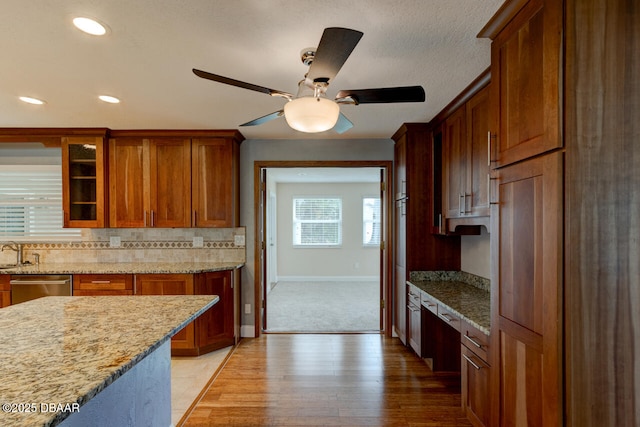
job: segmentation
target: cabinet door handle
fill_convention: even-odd
[[[488,161],[488,166],[491,166],[491,140],[492,138],[491,131],[488,131],[487,143]]]
[[[464,214],[463,208],[462,206],[464,198],[463,194],[461,192],[459,195],[459,214]]]
[[[196,225],[196,212],[197,211],[193,210],[192,217],[192,226],[195,227]]]
[[[147,212],[145,209],[143,216],[143,226],[146,227],[147,227]]]
[[[463,354],[462,353],[463,358],[468,362],[477,370],[481,370],[482,368],[482,367],[475,363],[472,359],[467,356]]]
[[[151,227],[155,227],[155,214],[154,210],[151,210]]]
[[[440,313],[440,317],[446,321],[450,323],[451,322],[455,320],[453,317],[446,313],[442,313],[441,315]]]
[[[109,284],[112,282],[109,280],[92,280],[91,283],[94,284]]]
[[[468,340],[474,345],[479,348],[482,348],[482,345],[475,341],[476,340],[472,339],[476,337],[470,336],[465,334],[464,337]]]

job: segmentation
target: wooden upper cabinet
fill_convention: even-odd
[[[148,140],[149,162],[149,197],[147,226],[168,228],[177,227],[191,227],[191,139],[177,138],[154,138]]]
[[[458,221],[448,221],[449,231],[454,232],[457,225],[488,225],[488,221],[469,221],[470,218],[489,217],[489,143],[488,136],[489,122],[488,88],[486,85],[456,110],[445,120],[443,130],[444,140],[442,150],[443,178],[443,186],[442,193],[445,216],[447,220],[458,219],[465,219]]]
[[[201,227],[236,227],[239,223],[239,146],[243,138],[237,131],[112,131],[112,137],[109,141],[110,227],[151,227],[174,228]]]
[[[107,226],[107,201],[105,188],[106,182],[105,178],[106,170],[105,164],[104,137],[86,136],[88,137],[61,137],[62,167],[64,227],[76,228],[101,228]]]
[[[146,226],[145,203],[146,182],[148,182],[148,177],[145,172],[145,146],[143,138],[111,138],[109,142],[109,199],[110,227],[119,228],[126,228],[131,227],[138,228]]]
[[[466,184],[467,162],[466,135],[466,121],[465,108],[461,107],[445,120],[444,135],[443,158],[443,170],[444,176],[443,180],[444,188],[443,190],[445,214],[446,218],[456,218],[466,215],[466,207],[467,188]]]
[[[119,137],[109,139],[110,225],[115,228],[142,227],[191,227],[191,179],[190,170],[191,156],[190,139],[178,138],[156,138]]]
[[[238,225],[239,221],[238,197],[239,185],[239,144],[234,138],[198,138],[191,141],[192,158],[191,175],[192,183],[192,227],[233,227]]]
[[[467,196],[465,200],[465,214],[472,216],[489,216],[490,212],[489,199],[489,174],[490,170],[489,147],[490,143],[489,134],[489,105],[488,98],[489,87],[485,87],[466,103],[466,141],[467,153],[466,180]]]
[[[481,32],[478,36],[492,38],[491,61],[492,88],[491,93],[491,130],[495,138],[492,149],[493,166],[499,167],[531,157],[562,146],[560,121],[562,116],[560,87],[561,75],[562,2],[553,0],[530,0],[512,17],[513,2],[507,2]]]

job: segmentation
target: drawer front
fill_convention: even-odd
[[[420,290],[418,289],[414,286],[410,285],[409,288],[408,296],[409,300],[409,304],[417,308],[419,308],[421,303]]]
[[[421,304],[427,309],[437,316],[438,314],[437,306],[438,306],[437,302],[427,294],[423,292],[421,295]]]
[[[450,326],[459,331],[461,330],[461,320],[459,316],[440,304],[438,304],[438,312],[437,314],[440,319]]]
[[[465,346],[479,357],[486,363],[488,363],[489,343],[490,337],[464,320],[461,324],[462,327],[461,331],[461,344]]]
[[[133,276],[125,274],[119,275],[98,274],[96,275],[73,275],[73,286],[74,290],[126,290],[133,291]]]

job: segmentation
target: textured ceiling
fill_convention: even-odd
[[[114,129],[232,129],[249,120],[281,109],[286,100],[197,78],[190,70],[196,68],[294,94],[307,69],[298,58],[301,49],[317,45],[324,28],[332,26],[352,28],[364,32],[364,36],[326,92],[331,99],[339,89],[355,89],[422,84],[428,100],[419,104],[342,105],[341,110],[355,125],[342,136],[332,131],[310,135],[291,130],[282,118],[260,126],[239,128],[248,139],[299,138],[389,138],[402,123],[428,121],[490,64],[490,42],[475,37],[504,0],[196,0],[2,0],[2,25],[0,29],[0,50],[3,54],[3,66],[0,75],[0,127],[108,127]],[[72,18],[79,15],[97,18],[110,27],[108,35],[100,38],[83,34],[70,24]],[[27,105],[16,99],[23,94],[47,100],[44,106]],[[116,96],[123,100],[115,106],[96,100],[101,93]]]

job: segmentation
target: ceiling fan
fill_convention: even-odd
[[[259,125],[283,116],[291,128],[304,132],[312,133],[325,131],[332,128],[338,133],[342,133],[354,126],[340,111],[339,104],[349,104],[353,105],[382,103],[425,102],[425,92],[421,86],[410,86],[368,89],[340,90],[333,101],[326,97],[326,91],[331,81],[342,67],[363,35],[362,32],[345,28],[331,27],[325,29],[317,48],[303,49],[301,53],[302,62],[310,68],[304,78],[298,84],[298,91],[296,95],[195,69],[192,70],[198,77],[287,99],[284,108],[240,125],[241,126],[252,126]]]

